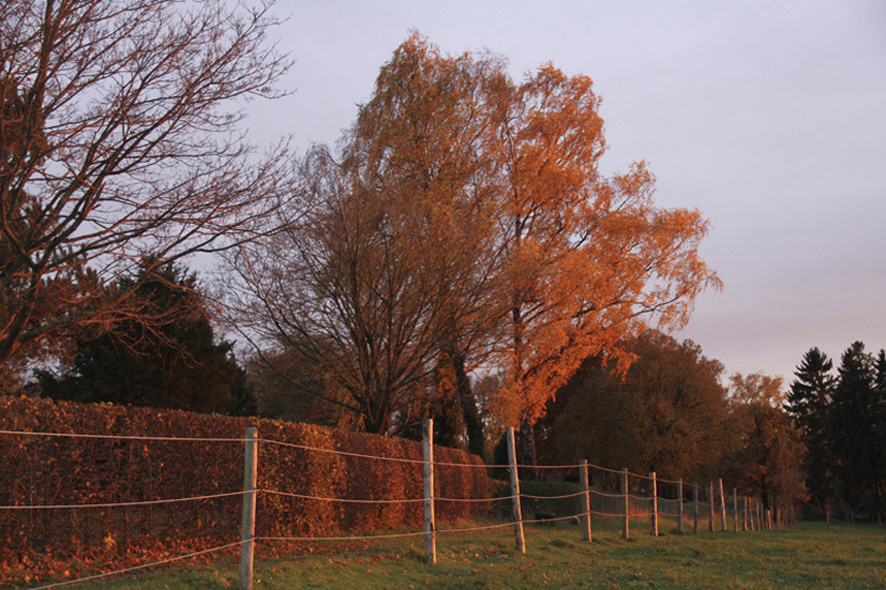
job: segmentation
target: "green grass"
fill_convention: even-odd
[[[438,535],[438,565],[425,566],[421,537],[399,542],[384,540],[345,550],[303,554],[285,559],[259,559],[256,563],[255,589],[329,589],[333,588],[394,589],[426,588],[467,589],[614,588],[690,589],[699,588],[761,589],[816,588],[883,588],[886,584],[886,528],[874,526],[834,526],[829,530],[819,523],[801,523],[797,528],[759,533],[707,532],[679,535],[667,524],[661,537],[651,538],[646,523],[635,521],[630,542],[621,540],[617,522],[595,524],[593,545],[582,541],[578,526],[560,523],[554,528],[547,526],[526,527],[527,554],[516,553],[511,529],[470,534]],[[77,588],[170,590],[196,588],[219,589],[239,587],[237,566],[233,557],[224,557],[210,566],[179,566],[99,583],[81,584]]]

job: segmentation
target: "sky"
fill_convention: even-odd
[[[804,353],[815,345],[836,360],[853,341],[862,340],[871,352],[886,347],[886,3],[880,0],[802,1],[711,1],[530,0],[278,0],[273,12],[288,19],[276,32],[280,48],[296,61],[279,86],[294,93],[276,101],[254,103],[250,108],[250,133],[261,143],[289,133],[300,152],[313,143],[333,144],[371,94],[378,71],[414,28],[449,55],[487,49],[508,59],[515,80],[549,61],[568,74],[584,74],[593,78],[609,148],[600,166],[605,172],[625,171],[633,161],[645,160],[657,178],[656,201],[660,206],[698,208],[712,225],[700,252],[722,279],[725,289],[702,294],[689,325],[675,337],[695,340],[707,356],[722,361],[728,374],[760,372],[784,377],[788,386]]]

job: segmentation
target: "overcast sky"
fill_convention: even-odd
[[[729,372],[778,374],[789,382],[805,351],[816,345],[836,359],[855,340],[863,340],[870,351],[886,347],[886,71],[886,1],[854,1],[560,1],[278,0],[275,12],[290,19],[278,32],[281,48],[297,60],[282,85],[297,92],[284,100],[255,104],[250,119],[252,133],[264,142],[290,132],[301,151],[312,142],[333,143],[354,118],[358,104],[368,99],[379,69],[415,28],[448,55],[486,48],[508,58],[515,79],[549,61],[569,74],[590,75],[603,102],[601,108],[609,150],[603,161],[603,170],[625,170],[632,161],[645,159],[656,176],[658,204],[700,209],[713,225],[701,253],[726,283],[723,292],[704,293],[687,328],[676,337],[696,340],[708,356],[722,361]]]

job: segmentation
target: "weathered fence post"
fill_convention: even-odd
[[[678,531],[683,534],[684,530],[684,505],[683,486],[683,482],[682,478],[678,478],[678,499],[679,497],[678,514],[679,519],[678,522]]]
[[[242,590],[252,590],[253,586],[254,562],[254,546],[256,507],[258,446],[257,441],[257,430],[254,426],[245,431],[244,454],[244,467],[241,530],[241,569],[240,574]]]
[[[507,438],[510,473],[513,518],[515,522],[515,530],[516,550],[522,554],[526,554],[521,503],[519,479],[516,452],[514,433],[513,427],[509,427],[507,431]]]
[[[718,478],[718,482],[719,492],[721,507],[721,521],[722,529],[724,532],[728,530],[727,526],[726,509],[726,503],[725,499],[723,483],[722,478]]]
[[[715,530],[714,520],[715,518],[715,505],[714,486],[712,480],[709,484],[709,511],[710,515],[709,524],[709,529],[712,534]]]
[[[733,504],[734,516],[733,520],[734,528],[734,532],[738,532],[739,528],[739,512],[737,492],[737,488],[733,488]]]
[[[752,515],[752,508],[751,499],[745,495],[745,518],[748,531],[752,532],[754,531],[754,527]]]
[[[696,535],[699,531],[699,487],[698,483],[694,483],[693,492],[693,531]]]
[[[649,475],[651,481],[652,499],[651,522],[652,535],[657,537],[659,533],[658,528],[658,505],[656,472],[652,471]]]
[[[583,501],[584,519],[585,525],[583,533],[584,540],[592,543],[592,532],[591,509],[589,485],[588,466],[587,460],[582,460],[580,467],[580,477],[583,493],[582,497]]]
[[[629,527],[630,529],[629,521],[630,517],[629,512],[629,473],[627,468],[624,468],[621,486],[624,497],[623,533],[623,538],[628,541],[629,537]]]
[[[423,454],[424,507],[425,558],[429,565],[436,565],[436,539],[434,493],[434,469],[433,464],[434,460],[433,447],[433,419],[425,419],[423,427],[423,438],[422,442]]]

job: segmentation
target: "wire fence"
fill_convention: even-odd
[[[0,506],[0,512],[23,512],[31,515],[47,511],[84,511],[120,509],[236,499],[242,500],[242,518],[225,524],[230,532],[239,525],[241,538],[228,540],[211,548],[129,566],[93,575],[32,587],[32,590],[54,588],[142,570],[152,567],[239,548],[241,552],[241,586],[246,590],[251,588],[255,543],[369,541],[387,539],[424,537],[427,561],[436,563],[436,535],[513,529],[518,550],[525,553],[524,525],[552,525],[567,521],[580,524],[585,541],[593,542],[592,524],[595,518],[620,520],[622,527],[621,536],[628,540],[638,519],[649,519],[649,532],[658,537],[662,519],[673,521],[680,533],[690,528],[697,534],[705,523],[708,530],[759,531],[777,526],[783,519],[764,510],[761,499],[739,496],[735,489],[729,497],[724,491],[720,480],[705,487],[676,480],[659,479],[654,472],[646,475],[588,464],[532,466],[517,463],[512,430],[508,431],[511,462],[501,466],[433,461],[432,427],[426,427],[423,460],[358,453],[257,437],[251,428],[243,438],[141,436],[0,430],[0,436],[28,438],[85,438],[114,441],[143,441],[219,443],[238,443],[245,446],[243,489],[181,497],[112,502],[48,503],[17,503]],[[423,471],[424,490],[414,490],[414,496],[397,498],[352,498],[304,493],[268,486],[259,489],[256,483],[258,444],[282,449],[342,456],[373,462],[392,462],[412,466]],[[255,534],[255,503],[258,496],[296,499],[320,503],[388,506],[422,504],[424,508],[424,528],[418,531],[331,535],[293,535]],[[491,497],[451,497],[436,495],[433,478],[435,468],[467,468],[506,469],[510,477],[509,490]],[[461,503],[490,506],[489,515],[499,517],[499,522],[437,527],[434,507],[446,503]],[[523,470],[568,470],[579,474],[580,484],[524,481],[521,492],[519,473]]]

